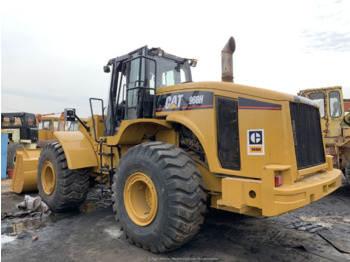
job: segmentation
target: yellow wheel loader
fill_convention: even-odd
[[[297,94],[312,100],[320,106],[321,124],[326,147],[326,153],[333,156],[333,166],[338,169],[342,170],[348,182],[350,182],[350,114],[346,114],[344,107],[344,102],[342,88],[341,86],[336,86],[332,87],[320,88],[302,90]]]
[[[48,117],[48,115],[55,115],[56,113],[33,115],[35,114],[21,113],[16,113],[17,115],[22,114],[27,116],[21,121],[26,124],[25,119],[31,120],[33,126],[30,128],[33,142],[29,146],[28,141],[25,147],[17,143],[10,144],[8,152],[13,157],[8,157],[12,163],[12,169],[14,166],[14,170],[11,187],[11,191],[17,193],[29,192],[37,190],[37,171],[38,159],[41,151],[46,145],[58,141],[54,139],[53,132],[60,131],[68,130],[66,131],[77,130],[78,127],[76,122],[65,122],[63,112],[60,117]],[[2,117],[6,127],[6,121],[8,121],[8,117]],[[5,130],[9,133],[9,129]],[[14,136],[12,135],[12,141]],[[38,127],[35,125],[38,124]]]
[[[253,216],[276,216],[307,205],[331,193],[341,186],[341,171],[332,167],[332,157],[326,155],[321,129],[319,110],[317,104],[305,98],[233,83],[232,55],[235,49],[235,41],[231,37],[222,52],[222,82],[192,82],[191,67],[196,65],[197,60],[182,58],[166,53],[162,49],[143,47],[125,55],[109,60],[103,71],[111,74],[108,105],[105,114],[103,100],[94,98],[90,99],[92,117],[85,123],[77,117],[74,110],[67,113],[67,117],[80,122],[79,131],[54,133],[58,142],[49,145],[41,151],[38,167],[38,189],[43,200],[56,212],[79,206],[85,200],[89,184],[89,176],[95,176],[112,186],[114,204],[113,208],[129,242],[153,252],[165,252],[178,248],[195,236],[203,222],[203,213],[210,207]],[[102,115],[95,115],[93,110],[101,102]]]

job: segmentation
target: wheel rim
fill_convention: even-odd
[[[140,226],[146,226],[150,224],[154,219],[156,215],[158,207],[158,201],[157,192],[155,187],[151,179],[147,175],[138,172],[131,175],[127,180],[124,189],[124,202],[126,210],[131,220],[136,224]]]
[[[53,166],[51,162],[47,161],[48,162],[45,162],[41,170],[41,180],[43,189],[45,193],[45,194],[49,195],[53,193],[55,187],[56,177],[55,171]]]

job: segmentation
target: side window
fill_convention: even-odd
[[[117,101],[118,104],[126,100],[126,92],[125,88],[126,84],[126,76],[121,72],[119,72],[119,79],[121,79],[121,89],[118,91],[120,92],[119,97],[119,101]],[[118,95],[117,93],[116,95]]]
[[[329,106],[330,116],[334,118],[340,117],[342,114],[341,104],[340,95],[338,91],[331,91],[329,94]]]
[[[10,117],[2,117],[2,119],[1,126],[10,126]]]
[[[51,130],[51,120],[43,120],[39,125],[39,129],[42,130]]]
[[[324,108],[325,102],[325,97],[323,93],[319,92],[315,93],[310,94],[309,99],[313,100],[314,102],[318,104],[320,108],[319,107],[321,117],[324,118],[325,116],[325,106]]]
[[[65,129],[65,124],[63,120],[62,119],[59,123],[59,131],[64,131]]]
[[[171,69],[171,71],[163,72],[162,75],[162,86],[168,86],[173,85],[175,84],[174,77],[174,73]]]
[[[10,121],[11,125],[18,126],[23,126],[24,122],[24,119],[20,117],[14,117],[12,118],[11,116]]]
[[[54,124],[54,131],[53,129],[54,132],[58,131],[58,122],[56,119],[53,124]]]
[[[162,71],[161,78],[161,86],[169,86],[186,82],[186,76],[184,71],[181,67],[179,70],[171,70],[163,72]]]
[[[185,72],[182,68],[180,71],[181,84],[182,83],[187,82]]]
[[[137,106],[138,98],[138,91],[140,86],[145,86],[144,75],[144,59],[140,58],[131,61],[128,66],[129,67],[128,82],[127,89],[128,87],[128,107],[135,107]]]

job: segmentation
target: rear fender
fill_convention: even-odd
[[[89,139],[84,136],[80,131],[59,131],[54,133],[54,137],[55,136],[62,146],[67,160],[68,168],[72,170],[75,169],[98,166],[97,156],[91,143]]]

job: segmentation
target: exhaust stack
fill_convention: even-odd
[[[232,56],[235,50],[236,46],[234,38],[231,36],[229,40],[221,52],[222,64],[222,81],[225,82],[233,82],[233,60]]]

